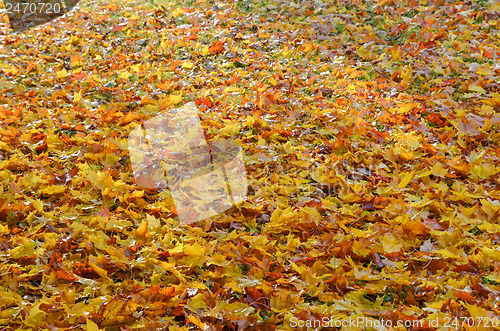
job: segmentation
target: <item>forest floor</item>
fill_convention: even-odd
[[[50,23],[17,34],[2,30],[0,37],[0,323],[5,329],[167,330],[292,330],[296,329],[351,330],[491,330],[500,325],[500,148],[500,3],[492,1],[301,1],[277,0],[221,2],[199,0],[156,3],[136,0],[81,1],[77,10]],[[188,225],[179,224],[170,192],[142,188],[134,180],[127,143],[128,135],[139,123],[192,101],[196,103],[208,142],[230,138],[243,149],[248,182],[248,195],[242,204],[211,218]]]

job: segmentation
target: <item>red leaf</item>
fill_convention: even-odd
[[[472,295],[467,292],[464,291],[454,290],[454,295],[455,297],[464,301],[470,304],[477,304],[477,302]]]
[[[58,279],[64,280],[72,282],[77,281],[78,279],[74,274],[67,271],[61,268],[53,268],[53,270]]]
[[[260,291],[256,289],[255,289],[250,288],[246,289],[246,300],[248,303],[254,307],[259,310],[269,310],[269,300],[266,298],[264,296]]]
[[[212,54],[216,54],[221,53],[224,51],[224,46],[223,48],[224,42],[220,41],[214,41],[209,48],[209,52]]]

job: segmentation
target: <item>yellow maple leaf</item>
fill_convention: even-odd
[[[9,232],[9,228],[8,225],[4,225],[0,224],[0,234],[5,234]]]
[[[401,52],[397,44],[395,44],[391,49],[391,53],[394,61],[398,61],[401,60]]]
[[[227,124],[226,125],[221,131],[221,133],[225,133],[229,135],[233,135],[237,134],[240,130],[240,127],[238,122],[231,122]]]
[[[168,40],[164,39],[162,39],[161,43],[160,41],[160,46],[163,50],[167,50],[171,48],[171,44]]]
[[[444,168],[442,164],[440,162],[436,162],[438,163],[435,163],[432,169],[432,173],[434,176],[443,177],[448,173],[448,170]]]
[[[39,302],[39,303],[32,307],[29,312],[29,315],[25,318],[24,323],[28,326],[33,327],[39,323],[47,314],[47,313],[39,308],[40,306],[43,302]]]
[[[86,330],[89,331],[99,331],[104,329],[100,329],[96,323],[88,319],[86,321]]]
[[[286,45],[285,45],[282,52],[283,57],[289,57],[292,53],[294,51],[289,50],[288,46]]]
[[[107,189],[113,188],[114,184],[113,180],[109,174],[105,172],[92,170],[87,164],[79,166],[86,172],[86,175],[87,179],[100,189],[101,191],[105,191]]]
[[[481,75],[486,76],[493,74],[493,72],[490,68],[483,66],[484,67],[480,67],[477,69],[477,73]]]
[[[491,201],[488,199],[480,199],[481,205],[483,210],[488,214],[494,214],[500,210],[500,204],[498,200]]]
[[[413,172],[407,173],[405,175],[398,185],[398,189],[402,189],[407,186],[410,181],[411,181],[415,174],[415,171],[411,171]]]
[[[471,85],[470,87],[469,85],[468,91],[471,91],[476,92],[480,94],[485,94],[486,92],[481,86],[475,85]]]
[[[122,79],[130,79],[128,78],[132,75],[129,72],[125,71],[121,73],[120,73],[118,77]]]
[[[82,100],[82,96],[83,90],[79,90],[81,91],[75,93],[73,99],[73,103],[77,104],[81,102]]]
[[[50,196],[55,195],[57,195],[65,192],[69,189],[65,186],[61,185],[51,185],[40,191],[44,195]]]
[[[66,78],[68,75],[68,71],[67,73],[66,69],[63,69],[59,71],[56,74],[56,78],[59,79]]]
[[[17,259],[23,256],[29,256],[33,254],[37,244],[31,241],[27,241],[22,244],[12,249],[11,249],[9,253],[12,258]]]
[[[483,255],[495,261],[500,262],[500,251],[498,250],[486,247],[482,247],[482,251]]]
[[[185,12],[186,11],[181,8],[180,8],[178,9],[177,9],[173,11],[172,10],[172,15],[174,18],[177,17],[182,16]]]
[[[143,237],[147,237],[148,235],[148,221],[146,220],[144,220],[139,227],[133,232],[138,236]]]
[[[311,43],[305,43],[307,44],[303,45],[301,50],[304,52],[309,52],[315,49],[314,45]]]
[[[360,256],[364,257],[368,256],[371,252],[371,250],[368,246],[364,244],[360,241],[357,240],[353,242],[353,244],[352,248],[354,253]]]
[[[189,321],[197,326],[202,330],[206,329],[205,328],[205,325],[200,319],[193,315],[189,315],[188,318]]]
[[[383,251],[386,253],[395,253],[401,251],[402,247],[401,243],[391,236],[385,236],[380,239],[381,245],[382,243]]]
[[[411,112],[415,106],[415,104],[413,103],[409,103],[401,105],[397,108],[397,113],[400,114],[407,114]]]
[[[497,171],[494,165],[486,163],[484,163],[480,165],[473,165],[470,169],[471,174],[475,177],[478,177],[482,179],[485,179],[496,174],[498,172]]]
[[[193,244],[184,246],[183,251],[183,253],[189,256],[194,257],[200,257],[204,255],[205,253],[205,248],[198,243],[196,242]]]
[[[88,263],[89,266],[99,275],[104,278],[108,278],[107,275],[107,271],[100,267],[96,265],[96,264],[89,260]]]
[[[183,96],[179,94],[180,95],[170,95],[169,97],[169,101],[171,105],[173,105],[177,104],[181,102],[183,98]]]
[[[132,192],[131,197],[136,198],[140,198],[144,196],[144,191],[142,190],[136,190]]]
[[[9,145],[6,143],[2,141],[0,141],[0,150],[2,150],[9,153],[13,153],[13,152]]]
[[[448,258],[456,259],[460,258],[460,256],[449,251],[451,250],[448,249],[443,249],[433,252],[435,253]]]

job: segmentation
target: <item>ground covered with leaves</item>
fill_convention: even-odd
[[[340,329],[340,322],[359,318],[365,325],[343,325],[342,330],[384,330],[495,329],[500,323],[500,157],[500,31],[500,4],[493,1],[252,1],[226,2],[196,1],[149,3],[137,0],[99,2],[81,1],[80,9],[49,24],[14,35],[4,29],[0,37],[0,324],[4,329],[171,330],[290,330],[301,324],[329,330]],[[191,101],[196,101],[208,141],[231,138],[244,149],[249,186],[247,199],[240,206],[204,221],[182,227],[176,218],[170,193],[143,189],[134,182],[126,139],[137,123]]]

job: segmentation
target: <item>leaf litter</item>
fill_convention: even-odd
[[[384,320],[418,323],[416,330],[438,330],[447,322],[456,329],[471,329],[471,317],[481,330],[495,328],[498,316],[500,246],[499,142],[500,6],[494,1],[449,2],[441,1],[242,1],[234,3],[199,1],[149,3],[127,0],[104,2],[80,2],[80,9],[51,23],[15,35],[2,29],[0,55],[0,325],[18,329],[154,330],[161,328],[172,330],[256,330],[293,329],[296,320],[314,322],[362,317],[365,323]],[[190,101],[197,102],[208,141],[232,138],[243,148],[250,189],[246,201],[228,212],[189,226],[179,226],[170,193],[141,188],[132,176],[126,137],[136,123]]]

